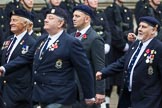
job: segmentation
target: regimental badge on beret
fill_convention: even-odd
[[[148,71],[148,75],[152,75],[154,72],[153,71],[153,67],[151,66],[149,66]]]
[[[51,12],[53,15],[55,13],[55,9],[52,9]]]
[[[55,67],[58,69],[62,68],[62,64],[63,64],[61,59],[58,59],[56,62]]]

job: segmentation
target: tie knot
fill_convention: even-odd
[[[80,32],[76,32],[75,36],[78,37],[82,34]]]
[[[16,41],[18,39],[15,37],[11,39],[13,40],[11,41]]]

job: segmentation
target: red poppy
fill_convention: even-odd
[[[58,46],[56,42],[55,45],[54,43],[52,47],[56,49],[57,47],[58,49]]]
[[[84,39],[88,38],[87,37],[87,34],[83,34],[82,37]]]
[[[151,50],[149,48],[148,50],[147,48],[146,53],[149,54]]]

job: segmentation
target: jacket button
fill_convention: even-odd
[[[42,57],[38,58],[41,60],[42,60]]]
[[[37,85],[37,82],[34,82],[34,85]]]
[[[5,80],[2,82],[5,84],[8,82]]]
[[[126,80],[124,77],[123,81],[125,82]]]
[[[34,74],[37,74],[37,71],[34,71]]]

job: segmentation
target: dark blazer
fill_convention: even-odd
[[[76,101],[77,93],[77,87],[75,82],[74,71],[76,69],[80,80],[82,85],[84,85],[83,88],[84,94],[84,98],[88,99],[94,97],[93,86],[93,79],[91,70],[88,59],[82,46],[79,40],[78,40],[64,32],[63,33],[59,38],[48,48],[44,54],[44,55],[39,56],[40,54],[40,50],[47,38],[47,35],[41,36],[38,40],[35,46],[25,55],[6,65],[4,65],[5,69],[9,71],[16,67],[18,68],[25,65],[29,64],[33,62],[33,94],[32,98],[34,102],[39,102],[44,104],[57,103],[63,104],[65,105],[69,105],[75,102]]]
[[[32,34],[29,35],[32,36],[36,41],[39,37],[39,35],[38,37],[34,31],[33,30]]]
[[[4,101],[6,104],[6,108],[22,108],[20,107],[26,108],[30,108],[31,106],[31,91],[32,93],[31,86],[31,79],[32,69],[31,65],[26,65],[22,67],[21,67],[18,69],[15,68],[10,71],[6,70],[6,72],[4,76],[1,80],[2,80],[2,93]],[[17,57],[24,54],[26,52],[35,44],[35,40],[30,36],[26,33],[14,50],[10,58],[10,61],[15,59]],[[9,44],[8,44],[13,36],[10,36],[4,43],[1,50],[2,51],[1,64],[2,65],[6,64],[6,52],[8,48]]]
[[[132,108],[161,108],[162,104],[162,99],[161,94],[162,96],[162,85],[161,87],[162,79],[162,57],[161,59],[162,51],[162,44],[160,41],[155,38],[148,44],[143,54],[141,56],[134,69],[133,75],[132,86],[131,98]],[[136,41],[130,48],[126,54],[116,62],[110,65],[106,68],[101,71],[103,74],[103,78],[122,72],[123,72],[124,76],[123,82],[125,83],[127,74],[127,69],[129,62],[130,59],[136,49],[138,45]],[[154,55],[153,63],[146,63],[147,56],[143,56],[145,55],[149,55],[151,53],[146,54],[146,50],[148,50],[148,49],[156,51],[156,54],[152,54]],[[124,98],[123,96],[123,92],[121,94],[121,96],[119,102],[120,103],[122,103]],[[149,67],[152,67],[153,71],[152,73],[149,69]],[[124,106],[119,106],[119,108],[127,108]],[[122,89],[121,91],[123,91],[123,88]]]
[[[98,35],[97,34],[92,27],[88,29],[85,35],[87,36],[81,40],[83,46],[86,51],[86,53],[90,62],[93,72],[93,75],[95,79],[95,76],[96,72],[100,70],[105,67],[105,61],[104,46],[104,41],[102,37]],[[94,88],[96,95],[97,93],[100,94],[105,94],[105,81],[103,80],[101,81],[95,81],[95,88]],[[75,33],[71,34],[74,36],[75,36]]]

